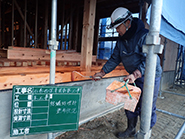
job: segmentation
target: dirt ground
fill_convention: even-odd
[[[116,135],[117,132],[123,131],[126,129],[127,125],[127,121],[124,109],[120,109],[112,113],[110,113],[104,116],[97,118],[82,125],[81,125],[77,131],[70,131],[63,134],[57,137],[56,139],[117,139],[115,135]],[[157,122],[153,128],[152,130],[152,134],[151,139],[171,139],[175,138],[176,135],[185,121],[185,118],[178,118],[178,117],[167,114],[157,111]],[[157,108],[168,112],[171,113],[185,117],[185,97],[176,94],[164,93],[163,91],[162,95],[163,99],[159,98],[158,97],[157,104]],[[177,93],[185,95],[185,88],[183,87],[173,86],[175,87],[167,89],[168,91]],[[138,120],[137,127],[136,126],[137,131],[139,130],[140,126],[140,120]],[[185,139],[185,132],[181,137],[181,139]],[[134,137],[132,138],[127,138],[130,139],[134,139]]]

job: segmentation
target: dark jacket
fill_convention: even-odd
[[[136,18],[135,17],[132,21],[131,26],[127,32],[122,36],[119,37],[115,46],[114,51],[110,58],[103,67],[102,69],[103,69],[105,73],[108,73],[115,69],[117,65],[121,62],[123,63],[123,65],[128,73],[130,74],[134,72],[137,68],[141,73],[143,77],[144,76],[145,68],[145,64],[146,54],[142,52],[142,45],[145,44],[145,39],[148,32],[147,28],[146,30],[144,24],[140,19]],[[160,59],[157,55],[156,77],[160,77],[162,72],[162,69],[160,65]]]

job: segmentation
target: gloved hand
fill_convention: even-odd
[[[92,76],[92,80],[96,80],[94,81],[99,80],[106,74],[103,70],[102,70],[100,72],[96,73]]]
[[[125,77],[124,79],[125,83],[129,78],[129,83],[134,83],[136,79],[142,77],[142,74],[141,73],[137,68],[133,73]]]

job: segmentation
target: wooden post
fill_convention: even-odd
[[[26,33],[26,25],[27,21],[26,23],[27,15],[27,0],[25,0],[25,6],[24,19],[24,47],[26,47],[26,38],[27,40]]]
[[[37,30],[38,16],[38,0],[36,0],[36,5],[35,18],[35,48],[39,47],[37,46],[38,44],[38,34]]]
[[[94,33],[94,26],[95,18],[96,4],[96,0],[84,0],[84,7],[83,24],[82,40],[81,51],[81,61],[80,65],[82,70],[90,71],[92,63],[92,51],[93,47]]]
[[[73,25],[73,6],[71,2],[70,18],[69,25],[69,34],[68,39],[69,37],[68,44],[68,48],[69,50],[72,49],[72,39]]]
[[[74,48],[77,52],[78,40],[78,36],[79,32],[78,34],[79,28],[79,9],[80,9],[78,4],[77,12],[76,13],[75,26],[75,30],[74,43]]]
[[[5,47],[5,14],[2,14],[2,18],[1,16],[2,22],[2,45],[1,48],[2,46]],[[2,13],[6,12],[5,11],[5,3],[3,3],[2,6]]]
[[[44,44],[43,48],[46,49],[47,49],[47,37],[48,23],[48,5],[49,1],[47,0],[45,2],[45,15],[44,28]]]
[[[11,44],[13,47],[14,43],[14,0],[12,0],[12,23],[11,32],[12,30],[11,35]]]
[[[95,36],[94,40],[93,49],[93,55],[97,55],[98,41],[99,36],[98,38],[99,34],[98,36],[99,32],[99,22],[100,18],[98,16],[95,20],[95,32],[94,30],[95,35],[93,36]]]
[[[147,26],[149,29],[149,25],[147,24],[146,15],[148,8],[148,3],[146,2],[144,2],[142,9],[142,20],[144,23],[146,28]]]
[[[64,20],[64,15],[65,9],[65,5],[64,1],[66,0],[63,0],[62,3],[62,12],[61,25],[61,38],[60,43],[61,41],[60,46],[61,44],[60,48],[62,51],[63,43],[63,34]]]
[[[65,41],[64,50],[66,50],[67,40],[67,28],[68,28],[66,23],[65,28]]]
[[[23,29],[23,21],[20,21],[20,29],[19,27],[20,31],[20,47],[23,47],[24,46],[23,37],[24,39],[23,34],[24,30]]]

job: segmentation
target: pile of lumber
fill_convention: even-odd
[[[14,47],[10,46],[7,50],[1,50],[0,53],[0,90],[10,89],[15,85],[42,85],[49,84],[50,68],[50,60],[49,62],[50,55],[50,51],[41,49],[29,48]],[[55,83],[59,83],[76,81],[85,80],[92,80],[89,78],[85,78],[76,73],[78,72],[81,74],[85,76],[91,76],[100,71],[103,65],[106,61],[107,60],[96,60],[96,56],[93,56],[91,71],[89,72],[80,69],[80,61],[81,57],[80,53],[71,50],[67,51],[61,51],[61,50],[56,52],[56,66]],[[110,77],[127,75],[129,73],[127,73],[122,65],[120,65],[114,70],[110,73],[105,76],[105,78]]]

